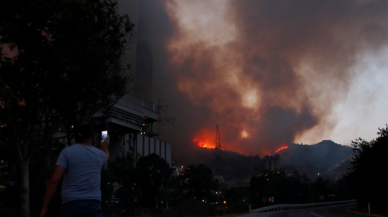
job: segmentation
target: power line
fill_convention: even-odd
[[[224,175],[225,171],[224,167],[225,163],[225,160],[223,156],[224,154],[224,150],[222,149],[226,149],[221,145],[221,140],[220,136],[219,129],[218,125],[216,125],[216,132],[215,143],[215,147],[214,154],[215,158],[212,163],[212,166],[216,175]]]

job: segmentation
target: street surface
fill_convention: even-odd
[[[263,213],[254,213],[242,216],[240,217],[364,217],[367,215],[353,213],[346,211],[349,209],[356,206],[356,203],[351,203],[347,204],[337,205],[322,207],[318,207],[300,210],[286,211],[282,211]]]

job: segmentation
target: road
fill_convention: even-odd
[[[367,215],[360,214],[356,214],[348,212],[347,209],[349,209],[356,206],[356,203],[348,203],[350,204],[336,205],[323,207],[319,207],[300,210],[287,211],[283,211],[264,213],[254,213],[242,216],[240,217],[364,217]]]

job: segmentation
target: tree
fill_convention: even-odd
[[[121,187],[116,190],[115,196],[121,199],[119,204],[118,204],[121,208],[121,210],[127,209],[134,206],[139,196],[139,190],[137,185],[136,187],[136,179],[137,175],[134,166],[133,155],[130,153],[126,153],[128,154],[118,157],[116,157],[113,161],[109,163],[108,168],[109,171],[112,175],[110,182],[112,185],[112,182],[117,182]]]
[[[313,184],[313,190],[315,194],[315,197],[321,199],[319,200],[324,200],[328,198],[328,181],[323,180],[322,176],[321,178],[320,176]]]
[[[330,196],[334,198],[332,199],[338,201],[344,200],[347,200],[354,199],[353,195],[349,187],[347,180],[343,178],[339,178],[331,185],[331,189],[332,195]]]
[[[133,37],[133,25],[127,15],[121,16],[116,13],[117,0],[60,0],[56,1],[42,0],[16,0],[8,2],[7,7],[0,7],[0,127],[0,143],[13,147],[16,152],[20,175],[21,207],[21,216],[29,216],[29,164],[34,155],[38,150],[47,148],[58,140],[52,136],[58,134],[66,137],[67,143],[71,142],[71,125],[76,119],[83,118],[89,119],[98,111],[111,107],[114,103],[126,93],[126,85],[130,79],[122,75],[123,68],[120,63],[120,59],[124,53],[127,45]]]
[[[213,192],[210,191],[215,191],[217,187],[217,181],[214,180],[214,175],[211,169],[202,164],[198,165],[199,166],[194,165],[190,165],[188,168],[183,171],[183,175],[179,177],[183,189],[187,190],[187,196],[196,198],[202,200],[206,200],[210,198]]]
[[[161,203],[165,198],[165,190],[169,184],[169,179],[172,174],[172,170],[167,162],[155,153],[146,156],[139,159],[136,165],[136,185],[140,188],[142,196],[141,200],[143,205],[152,207],[156,203],[154,202]]]
[[[307,203],[311,202],[312,194],[310,191],[310,183],[305,183],[298,179],[302,177],[298,172],[294,172],[295,176],[289,176],[283,169],[275,173],[267,170],[258,176],[252,176],[250,184],[250,191],[253,195],[252,196],[260,197],[259,205],[266,205],[261,203],[261,198],[275,197],[276,203]]]
[[[385,165],[387,165],[386,154],[388,151],[388,124],[385,128],[379,128],[378,137],[375,139],[369,142],[360,138],[352,142],[354,149],[354,154],[351,171],[347,174],[346,179],[347,180],[355,198],[356,198],[359,208],[366,208],[369,202],[371,205],[371,210],[377,212],[385,210],[385,205],[388,201],[386,196],[388,193],[387,181],[385,169]]]

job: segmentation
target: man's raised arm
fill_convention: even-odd
[[[101,141],[101,150],[106,154],[107,160],[109,160],[110,154],[108,148],[109,148],[110,140],[110,139],[108,135],[104,141]]]

